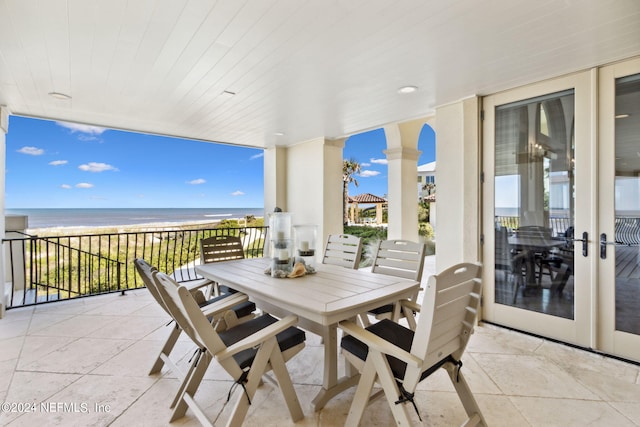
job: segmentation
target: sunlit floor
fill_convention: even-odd
[[[166,316],[143,289],[121,296],[117,294],[12,310],[0,322],[0,397],[3,403],[0,425],[17,426],[156,426],[167,425],[171,414],[169,404],[179,384],[175,374],[167,369],[150,377],[147,373],[169,330]],[[626,363],[537,338],[482,324],[472,338],[462,368],[490,426],[640,426],[640,366]],[[305,414],[297,426],[343,426],[354,392],[349,389],[333,399],[320,412],[313,412],[310,404],[322,382],[322,343],[318,336],[308,333],[306,348],[287,364]],[[464,412],[443,370],[435,374],[420,385],[416,400],[424,425],[437,426],[459,425],[463,422]],[[249,426],[293,426],[279,391],[266,381],[256,394],[245,422]],[[228,377],[214,362],[196,396],[212,420],[221,426],[227,421],[230,404],[225,404],[231,384]],[[386,401],[380,398],[366,410],[362,426],[391,426],[393,421]],[[176,354],[180,356],[183,368],[195,348],[185,336],[179,343]],[[200,425],[189,410],[186,416],[171,425]],[[421,425],[413,412],[416,425]]]

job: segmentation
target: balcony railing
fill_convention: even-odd
[[[640,246],[640,217],[630,216],[616,216],[615,221],[615,244],[625,246]],[[563,236],[567,229],[572,225],[570,219],[565,217],[551,217],[549,220],[549,228],[551,228],[553,236]],[[495,224],[513,230],[519,228],[519,217],[515,216],[495,216]]]
[[[3,240],[6,266],[5,283],[2,295],[7,309],[74,298],[140,288],[144,285],[136,273],[133,262],[134,258],[142,258],[162,271],[172,275],[179,283],[200,279],[195,270],[199,262],[199,239],[215,236],[237,235],[242,239],[246,257],[260,257],[264,255],[267,227],[241,227],[236,228],[183,229],[161,229],[150,231],[42,237],[26,235],[22,237]]]
[[[550,217],[548,226],[551,230],[553,236],[563,236],[566,231],[572,224],[570,218],[566,217]],[[517,229],[520,225],[518,216],[495,216],[495,224],[500,224],[500,226],[510,229]]]

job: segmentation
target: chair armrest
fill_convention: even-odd
[[[243,339],[221,351],[215,354],[216,359],[220,360],[224,360],[242,351],[259,345],[268,339],[275,336],[286,329],[297,324],[298,320],[297,316],[289,315]]]
[[[422,306],[412,301],[405,299],[399,301],[400,305],[409,309],[416,312],[420,312]]]
[[[208,317],[214,315],[222,313],[230,309],[234,306],[243,302],[248,301],[248,295],[238,292],[231,295],[220,300],[202,307],[202,311],[204,315]]]
[[[202,279],[189,281],[179,283],[182,285],[188,290],[192,292],[201,288],[205,287],[210,285],[215,282],[209,279],[204,278]]]
[[[349,321],[344,321],[339,323],[340,328],[345,332],[359,340],[365,344],[370,348],[385,354],[393,356],[410,365],[418,367],[422,365],[422,360],[408,352],[394,345],[390,342],[364,329],[353,322]]]

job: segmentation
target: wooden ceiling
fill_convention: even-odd
[[[640,54],[640,2],[636,0],[401,0],[217,0],[0,0],[0,105],[6,105],[13,114],[256,147],[291,144],[317,137],[335,138],[434,113],[435,107],[474,95],[483,95]],[[416,93],[401,95],[397,90],[406,84],[419,87]],[[72,99],[62,100],[48,95],[52,92],[68,94]]]

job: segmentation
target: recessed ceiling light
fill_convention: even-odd
[[[617,119],[623,118],[627,118],[631,115],[627,114],[617,114],[619,115],[615,115],[616,120]]]
[[[398,89],[398,93],[403,94],[407,94],[415,92],[419,89],[418,88],[417,86],[405,86]]]
[[[49,92],[48,95],[54,98],[61,100],[70,100],[71,98],[71,96],[63,93],[57,92]]]
[[[283,136],[286,135],[282,132],[275,132],[274,135],[277,136]]]

